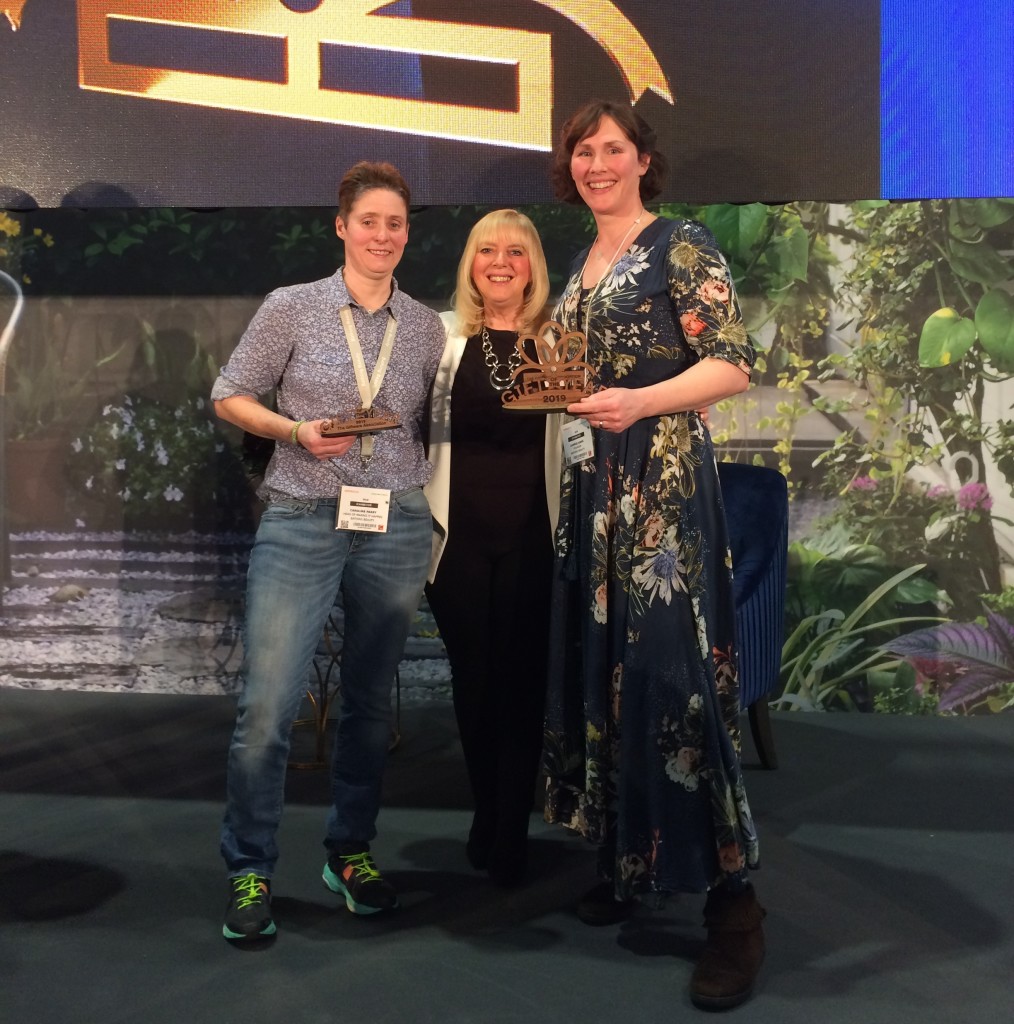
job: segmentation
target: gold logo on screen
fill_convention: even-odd
[[[537,150],[552,148],[553,54],[550,33],[383,14],[392,0],[329,0],[288,6],[280,0],[78,0],[79,82],[86,89],[215,108]],[[514,101],[508,109],[355,91],[325,84],[323,56],[327,46],[355,48],[360,51],[461,62],[461,95],[468,96],[468,75],[482,75],[485,66],[504,65],[516,82]],[[230,73],[172,69],[110,56],[110,31],[124,28],[172,30],[214,34],[206,42],[228,41],[234,48],[268,46],[282,55],[279,75],[269,81]],[[607,53],[623,79],[633,104],[648,90],[673,103],[670,86],[649,45],[625,15],[609,0],[532,0],[575,23]]]

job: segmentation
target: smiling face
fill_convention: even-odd
[[[609,116],[603,116],[591,134],[580,140],[574,147],[570,162],[570,171],[579,195],[595,215],[634,216],[642,205],[640,194],[640,179],[647,171],[650,160],[649,154],[639,154],[635,145],[617,123]]]
[[[489,309],[517,311],[525,304],[525,291],[531,280],[531,264],[525,244],[508,236],[497,239],[480,241],[471,265],[471,278],[482,297],[483,305]]]
[[[377,281],[391,277],[403,254],[408,238],[408,210],[403,198],[395,192],[385,188],[374,188],[363,192],[352,205],[347,217],[339,216],[336,220],[336,233],[344,241],[346,266],[359,276]]]

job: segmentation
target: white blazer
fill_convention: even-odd
[[[433,582],[448,535],[451,459],[451,393],[454,378],[468,338],[462,333],[455,312],[447,311],[441,314],[447,338],[432,388],[427,457],[433,467],[432,475],[424,490],[429,502],[433,520],[433,542],[429,582]],[[562,468],[561,414],[546,414],[545,479],[547,506],[551,529],[554,534],[559,518],[560,496],[560,479]]]

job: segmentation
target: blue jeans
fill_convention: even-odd
[[[228,757],[227,802],[220,849],[230,876],[253,872],[271,878],[278,855],[276,833],[281,818],[291,728],[301,705],[318,642],[340,587],[343,596],[345,623],[341,663],[341,705],[331,765],[332,806],[327,822],[325,844],[331,851],[347,841],[368,842],[375,837],[381,787],[391,730],[391,689],[408,634],[418,608],[430,559],[432,526],[428,503],[420,488],[392,494],[387,533],[335,531],[335,501],[293,501],[269,505],[263,513],[249,562],[244,636],[243,687]]]

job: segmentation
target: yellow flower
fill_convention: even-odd
[[[692,270],[696,268],[700,261],[700,254],[697,248],[689,242],[684,241],[680,241],[673,248],[670,254],[670,258],[673,264],[678,268],[684,270]]]
[[[17,237],[21,232],[21,224],[4,212],[0,210],[0,231],[10,237]]]

